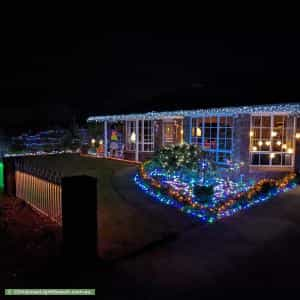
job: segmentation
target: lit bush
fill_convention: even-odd
[[[198,161],[201,156],[201,152],[198,146],[186,144],[180,145],[174,145],[167,147],[163,148],[156,153],[154,160],[160,167],[168,171],[176,171],[184,169],[197,170],[198,166]]]

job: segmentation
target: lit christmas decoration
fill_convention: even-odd
[[[262,140],[261,142],[260,140],[258,143],[258,146],[262,146],[263,144]]]
[[[279,134],[275,131],[272,131],[271,136],[273,137],[275,137]]]
[[[134,132],[132,132],[130,137],[130,141],[133,143],[137,142],[136,141],[136,133]]]
[[[281,145],[281,141],[277,141],[276,143],[279,147]]]
[[[270,141],[266,141],[265,144],[268,146],[270,146],[271,142]]]
[[[202,135],[201,128],[197,127],[196,130],[196,136],[198,137],[202,137],[200,136]]]
[[[294,153],[293,152],[293,149],[292,148],[288,148],[287,152],[290,154]]]
[[[300,104],[296,103],[294,104],[282,104],[266,105],[248,106],[232,107],[216,108],[206,109],[186,110],[182,110],[162,112],[153,112],[133,114],[121,115],[95,116],[87,119],[88,122],[99,121],[125,121],[130,120],[145,119],[156,120],[164,118],[173,117],[196,117],[209,114],[220,115],[233,115],[255,113],[288,113],[292,114],[299,115],[300,109]]]
[[[211,161],[202,156],[200,151],[196,155],[193,146],[185,144],[181,146],[172,146],[162,149],[156,158],[141,165],[139,172],[134,178],[135,183],[147,194],[161,203],[175,207],[181,211],[199,219],[203,222],[208,223],[212,223],[222,218],[233,215],[242,210],[247,209],[271,198],[296,186],[295,179],[295,174],[290,174],[280,179],[262,179],[256,182],[245,178],[240,172],[243,163],[229,161],[227,168],[222,171],[216,171],[211,164]],[[191,164],[189,157],[191,155],[195,155],[191,160],[198,162],[195,164]],[[271,153],[270,155],[275,157],[275,153]],[[183,151],[186,155],[182,158]]]
[[[300,132],[297,132],[295,136],[296,139],[300,139]]]

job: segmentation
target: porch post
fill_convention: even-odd
[[[139,120],[136,120],[136,131],[135,129],[136,137],[136,143],[135,156],[135,160],[138,161],[139,161]]]
[[[107,122],[105,119],[104,124],[104,157],[107,157],[108,150],[107,148],[108,144],[107,139]]]

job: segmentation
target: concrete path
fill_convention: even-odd
[[[158,219],[168,224],[174,233],[174,234],[185,231],[194,226],[199,225],[199,221],[191,218],[178,210],[173,208],[169,206],[164,205],[161,203],[157,202],[142,192],[140,188],[136,185],[133,179],[137,171],[136,167],[129,167],[121,170],[115,174],[112,179],[112,183],[114,190],[118,192],[119,196],[127,203],[137,208],[147,212],[147,214],[152,215],[154,219]]]
[[[259,287],[298,286],[298,272],[300,265],[299,255],[300,251],[300,186],[294,190],[276,197],[268,202],[234,216],[213,224],[204,225],[199,223],[188,226],[182,230],[176,239],[142,254],[117,263],[107,277],[107,286],[114,285],[114,292],[130,288],[142,291],[152,291],[157,296],[162,289],[172,291],[178,296],[182,293],[203,287]],[[154,201],[151,205],[148,199],[141,199],[140,205],[153,211],[164,209],[171,223],[173,221],[177,222],[178,218],[171,217],[173,208],[159,207]],[[136,197],[132,197],[132,201],[136,201]]]

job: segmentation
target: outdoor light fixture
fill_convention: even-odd
[[[275,158],[275,153],[271,153],[270,156],[271,159]]]
[[[202,133],[200,128],[198,126],[196,129],[196,135],[197,137],[201,137],[201,135]]]
[[[271,135],[273,136],[271,137],[275,137],[279,134],[275,131],[272,131]]]
[[[91,141],[92,144],[95,144],[96,140],[93,138]]]
[[[287,145],[285,144],[283,144],[282,147],[282,149],[287,149]]]
[[[257,151],[257,147],[255,146],[253,146],[252,149],[253,151]]]
[[[300,139],[300,132],[297,132],[295,136],[297,138],[295,139]]]
[[[286,151],[290,154],[294,153],[293,152],[293,149],[291,148],[290,148]]]
[[[249,132],[250,137],[253,137],[254,136],[254,132],[252,131]]]
[[[265,144],[268,146],[270,146],[271,142],[270,141],[266,141]]]
[[[137,142],[136,141],[136,133],[134,132],[132,132],[130,137],[130,141],[133,143]]]
[[[258,143],[258,146],[262,146],[263,144],[262,140],[261,142],[260,140]]]
[[[101,138],[99,141],[100,146],[101,145],[103,144],[103,140]]]
[[[180,131],[181,136],[182,135],[183,135],[184,132],[182,128]]]
[[[281,141],[277,141],[276,143],[279,147],[281,145]]]

